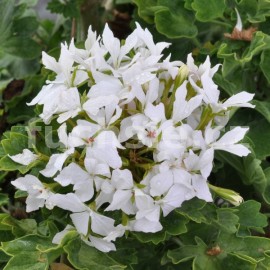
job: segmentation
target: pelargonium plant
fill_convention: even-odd
[[[163,230],[159,218],[165,217],[176,208],[181,207],[182,203],[196,197],[211,203],[213,199],[210,189],[217,190],[206,181],[212,171],[215,150],[223,150],[239,156],[249,155],[249,149],[240,142],[249,129],[237,126],[225,132],[231,109],[238,107],[253,107],[249,102],[253,98],[253,94],[241,92],[224,101],[219,100],[220,92],[213,78],[220,65],[212,67],[208,56],[203,64],[196,66],[190,53],[187,57],[187,63],[170,60],[170,56],[164,57],[162,51],[170,45],[164,42],[155,44],[149,31],[136,24],[136,29],[121,43],[106,25],[102,37],[97,37],[96,33],[89,29],[84,48],[77,48],[72,40],[70,45],[62,44],[60,57],[58,61],[44,52],[42,60],[45,68],[54,72],[55,76],[53,80],[48,80],[39,93],[28,105],[41,105],[42,112],[39,116],[46,125],[57,124],[59,147],[52,150],[51,156],[47,156],[36,148],[24,149],[22,153],[10,157],[13,161],[27,166],[38,159],[44,161],[44,167],[37,176],[28,174],[12,182],[15,187],[28,193],[26,201],[26,212],[32,212],[44,207],[51,209],[57,207],[66,210],[70,218],[70,222],[63,231],[56,234],[53,239],[53,243],[60,243],[66,232],[76,230],[84,242],[104,252],[108,252],[116,249],[114,241],[129,231],[153,233]]]

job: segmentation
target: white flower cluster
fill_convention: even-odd
[[[240,156],[248,156],[249,150],[238,142],[242,139],[249,128],[235,127],[221,136],[228,120],[230,109],[234,107],[253,107],[248,103],[254,96],[243,91],[223,102],[219,101],[220,91],[212,79],[219,66],[211,67],[209,58],[198,67],[194,63],[192,56],[188,54],[187,65],[179,61],[170,62],[170,56],[164,59],[161,52],[170,44],[163,42],[155,44],[149,30],[143,30],[138,23],[132,34],[122,44],[113,34],[107,25],[101,37],[97,37],[95,32],[89,29],[84,49],[75,48],[73,40],[70,45],[62,44],[60,57],[58,62],[52,57],[43,52],[43,63],[47,69],[52,70],[56,75],[55,79],[47,83],[29,105],[43,104],[43,111],[40,116],[45,124],[59,123],[58,136],[62,146],[53,152],[39,178],[29,174],[12,182],[14,186],[28,193],[26,203],[28,212],[34,211],[44,206],[49,209],[56,207],[69,211],[72,225],[67,225],[66,229],[55,236],[53,242],[59,243],[67,231],[76,229],[86,243],[104,252],[115,250],[114,240],[124,235],[125,231],[157,232],[163,229],[160,220],[161,215],[166,216],[185,201],[195,197],[208,201],[212,201],[207,179],[212,169],[215,150],[224,150]],[[26,149],[23,153],[9,157],[16,162],[26,165],[40,157]],[[112,211],[120,213],[115,221]],[[63,190],[70,190],[66,194]],[[45,182],[40,180],[48,178]]]

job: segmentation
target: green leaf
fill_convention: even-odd
[[[214,80],[217,85],[225,91],[226,91],[227,95],[228,93],[230,97],[231,96],[240,92],[240,91],[234,83],[224,78],[221,74],[217,73],[216,73],[214,77]]]
[[[28,235],[21,237],[9,242],[2,243],[2,248],[6,254],[11,255],[15,255],[19,253],[23,250],[27,252],[35,251],[42,248],[43,250],[47,250],[56,247],[56,245],[52,244],[51,239],[37,235]]]
[[[2,223],[3,220],[9,216],[8,214],[2,214],[1,212],[0,217],[0,237],[1,241],[6,242],[6,241],[10,241],[14,239],[14,235],[12,233],[12,227],[8,225]]]
[[[10,258],[11,257],[6,254],[1,250],[0,251],[0,263],[6,263]]]
[[[17,190],[14,195],[15,200],[17,198],[24,198],[28,196],[28,193],[25,191]]]
[[[169,214],[169,215],[162,219],[161,223],[163,227],[163,230],[155,233],[147,233],[139,232],[133,233],[140,242],[144,243],[151,242],[155,244],[165,241],[168,237],[169,239],[169,235],[179,235],[184,233],[187,231],[186,224],[188,223],[188,219],[184,217],[180,214],[175,211],[174,211]]]
[[[110,257],[116,261],[122,263],[120,264],[129,265],[134,265],[138,264],[138,260],[137,255],[138,251],[134,248],[129,248],[126,241],[128,240],[124,238],[124,242],[123,242],[125,246],[122,248],[117,248],[117,250],[116,252],[112,252],[110,253]]]
[[[37,29],[39,25],[37,20],[36,17],[24,17],[16,20],[14,20],[13,29],[15,33],[19,36],[23,38],[23,37],[27,36],[31,37]]]
[[[8,194],[6,194],[0,193],[0,206],[7,205],[9,203],[9,199]]]
[[[144,19],[147,23],[151,24],[154,23],[154,18],[155,12],[158,7],[158,0],[133,0],[133,1],[138,7],[138,13],[140,17]]]
[[[178,213],[174,211],[172,212],[161,221],[162,225],[167,234],[172,235],[179,235],[184,233],[187,232],[186,224],[187,224],[189,220]]]
[[[15,155],[19,153],[22,153],[23,149],[29,148],[28,147],[28,137],[24,135],[19,133],[12,132],[8,135],[10,136],[9,139],[5,139],[1,141],[3,147],[6,154],[13,155]]]
[[[87,269],[96,270],[100,270],[109,269],[118,270],[123,269],[126,267],[120,264],[113,259],[107,254],[99,251],[95,248],[87,245],[81,240],[77,238],[68,243],[64,248],[65,252],[67,253],[69,262],[78,270],[89,270]]]
[[[194,0],[191,6],[196,12],[196,19],[200,21],[205,22],[210,21],[214,19],[221,18],[223,17],[223,14],[226,8],[226,5],[224,0]]]
[[[160,243],[165,241],[166,239],[166,233],[163,231],[159,231],[161,232],[151,233],[146,233],[140,232],[132,233],[140,242],[145,243],[151,242],[156,245]]]
[[[236,207],[239,211],[238,210],[237,215],[239,218],[239,223],[241,227],[240,229],[241,231],[246,230],[254,229],[259,232],[264,233],[264,232],[263,228],[267,226],[267,218],[264,214],[260,213],[261,204],[259,202],[252,200],[244,202],[237,207]]]
[[[20,6],[22,4],[26,4],[30,7],[31,7],[35,6],[38,2],[38,0],[20,0],[19,2]]]
[[[15,0],[1,0],[0,3],[0,30],[1,34],[0,39],[0,44],[9,37],[11,29],[11,22],[15,4]],[[1,48],[1,44],[0,46]]]
[[[17,129],[13,128],[16,132],[10,131],[12,132],[7,132],[6,131],[5,136],[9,138],[1,140],[1,144],[6,155],[1,158],[0,161],[0,169],[4,171],[13,171],[18,170],[22,173],[24,174],[32,168],[36,166],[36,165],[40,163],[40,160],[36,160],[28,165],[26,166],[22,165],[11,160],[9,156],[7,155],[15,155],[21,153],[24,149],[29,148],[28,136],[26,135],[25,126],[23,131],[22,129],[21,131],[22,127],[17,127]]]
[[[21,170],[19,171],[23,170],[23,172],[25,167],[26,169],[26,166],[19,164],[13,161],[6,155],[7,156],[2,157],[0,160],[0,169],[3,171],[12,171]]]
[[[130,4],[134,1],[130,0],[116,0],[116,4],[118,5],[123,4]]]
[[[0,30],[1,34],[0,39],[0,52],[4,51],[4,56],[6,53],[26,59],[33,59],[39,56],[41,52],[41,46],[36,43],[31,37],[34,32],[38,26],[36,19],[32,16],[26,16],[22,18],[15,20],[14,8],[15,4],[14,0],[6,1],[8,0],[2,0],[0,3]],[[2,54],[0,58],[2,58]]]
[[[253,21],[252,18],[254,18],[256,15],[258,11],[259,5],[257,0],[242,0],[237,2],[237,8],[239,12],[242,19],[246,17],[245,16],[249,17],[248,18],[248,20],[252,22]]]
[[[4,41],[1,45],[4,51],[9,54],[20,57],[26,59],[33,59],[39,56],[41,52],[41,46],[31,39],[26,37],[16,36],[12,37],[10,37]]]
[[[189,219],[194,221],[198,223],[205,222],[207,222],[207,218],[204,215],[201,210],[205,207],[206,203],[206,202],[197,198],[193,198],[193,199],[184,202],[181,207],[176,209],[176,213],[177,212],[183,215]]]
[[[17,220],[13,218],[10,216],[9,216],[2,220],[2,224],[4,224],[12,227],[12,232],[16,237],[20,237],[29,234],[35,234],[37,231],[37,222],[33,219],[27,219]]]
[[[177,38],[186,37],[191,38],[196,36],[198,31],[196,26],[194,24],[195,18],[193,12],[192,12],[184,8],[185,3],[184,1],[180,1],[160,0],[159,3],[162,6],[166,7],[155,12],[155,21],[157,30],[169,38]]]
[[[221,209],[217,209],[217,222],[219,226],[219,227],[222,231],[226,231],[228,233],[234,233],[237,231],[236,224],[237,224],[239,219],[237,215],[233,212],[237,212],[230,208],[219,208]]]
[[[50,238],[44,237],[37,235],[27,235],[9,242],[2,243],[1,249],[8,255],[13,256],[7,264],[5,269],[13,270],[16,269],[34,269],[32,270],[41,269],[48,269],[48,265],[56,259],[63,252],[62,248],[57,246],[52,243]]]
[[[270,177],[268,180],[261,166],[261,160],[254,158],[251,153],[248,157],[241,158],[228,153],[220,151],[218,151],[215,155],[218,159],[229,164],[237,171],[242,180],[244,184],[249,185],[253,185],[258,194],[262,196],[262,197],[266,203],[270,204],[270,194],[269,196]]]
[[[168,258],[175,264],[180,264],[193,258],[193,270],[222,270],[229,269],[237,264],[238,269],[245,269],[249,270],[262,269],[268,269],[269,265],[269,258],[267,254],[270,248],[270,239],[259,237],[238,237],[233,234],[221,233],[214,244],[208,245],[198,237],[196,239],[196,245],[187,245],[173,250],[169,250],[167,254]],[[267,268],[255,268],[263,265]]]
[[[199,238],[197,236],[196,241],[197,245],[186,245],[177,249],[171,250],[169,250],[167,254],[168,258],[170,258],[174,264],[179,264],[188,260],[193,259],[193,270],[201,270],[205,269],[210,270],[220,270],[220,262],[217,261],[215,257],[209,256],[206,253],[208,248],[206,244]]]
[[[22,250],[19,255],[12,257],[6,265],[4,269],[5,270],[20,270],[24,269],[31,270],[47,270],[49,266],[49,264],[46,255],[42,254],[38,251],[34,252],[26,252]]]
[[[253,270],[257,269],[256,266],[255,262],[251,260],[251,261],[244,259],[243,256],[239,256],[238,254],[229,253],[222,261],[221,269],[232,269],[237,265],[238,268],[242,270]]]
[[[258,159],[263,160],[269,156],[270,156],[270,142],[269,138],[270,130],[270,123],[265,119],[259,119],[259,117],[256,121],[249,124],[250,128],[249,133],[248,131],[248,136],[251,140],[254,145],[254,149],[253,149]],[[262,108],[258,108],[258,110],[262,110]]]
[[[248,259],[249,257],[249,260],[254,262],[255,261],[259,262],[261,260],[265,260],[268,265],[269,266],[270,266],[269,261],[270,257],[266,255],[270,252],[270,239],[262,237],[252,236],[243,237],[239,237],[235,235],[230,235],[221,233],[218,237],[217,242],[217,243],[224,252],[228,253],[232,253],[236,254],[240,256],[242,255],[242,258]]]
[[[223,76],[227,77],[241,67],[250,62],[253,58],[264,50],[269,48],[270,46],[269,40],[269,36],[264,33],[258,30],[253,36],[250,46],[243,48],[239,42],[238,44],[240,51],[238,54],[235,47],[237,44],[230,42],[221,44],[217,53],[218,58],[223,58],[224,60],[223,67],[222,72],[223,70]],[[240,54],[244,49],[244,51],[240,56]]]
[[[255,108],[258,112],[262,114],[268,122],[270,125],[270,102],[266,101],[262,101],[254,100],[251,102],[256,106]]]
[[[269,1],[267,0],[257,0],[259,1],[255,1],[256,3],[255,11],[256,9],[257,13],[253,16],[248,16],[250,22],[253,23],[263,22],[266,21],[267,17],[269,17],[270,16],[270,12]],[[248,4],[247,3],[249,0],[244,1],[242,0],[244,3],[245,1],[244,6]],[[253,3],[254,1],[254,0],[252,1]],[[254,12],[250,13],[253,14],[253,13]]]
[[[262,71],[268,82],[269,84],[270,82],[270,72],[269,68],[270,54],[270,50],[264,50],[261,55],[261,58],[260,67]]]
[[[63,14],[63,16],[67,18],[70,17],[75,17],[75,18],[80,16],[79,7],[79,3],[84,1],[76,0],[65,0],[64,2],[60,0],[50,0],[50,1],[47,6],[47,10],[48,9],[53,13]]]

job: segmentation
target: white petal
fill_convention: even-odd
[[[248,107],[253,108],[256,106],[249,103],[248,102],[252,100],[255,94],[252,94],[244,91],[232,96],[223,103],[222,106],[227,107]]]
[[[214,148],[216,150],[221,150],[226,151],[239,156],[241,157],[243,156],[247,156],[250,152],[250,150],[246,147],[240,144],[235,144],[231,145],[215,145]]]
[[[115,245],[112,243],[102,239],[102,238],[95,237],[90,235],[89,237],[90,241],[91,242],[86,241],[84,242],[90,246],[94,247],[99,250],[106,253],[111,251],[115,251],[116,249]]]
[[[80,182],[86,181],[86,180],[89,176],[87,172],[83,170],[80,166],[75,163],[72,162],[66,167],[62,170],[58,176],[54,178],[55,181],[59,183],[63,186],[68,186],[66,185],[72,184],[74,185],[75,183]]]
[[[144,218],[141,219],[137,220],[136,220],[133,226],[133,231],[136,231],[148,233],[154,233],[162,230],[163,227],[162,226],[159,221],[153,222],[154,221],[150,221]]]
[[[74,152],[74,148],[69,149],[61,154],[54,154],[51,156],[49,161],[45,168],[46,169],[41,170],[40,173],[45,176],[47,177],[51,177],[55,175],[57,171],[61,170],[64,163],[68,156]]]
[[[45,199],[41,199],[34,196],[29,195],[26,200],[26,212],[31,212],[37,210],[41,207],[43,207],[45,203]]]
[[[8,155],[13,161],[26,166],[33,162],[34,161],[38,158],[38,155],[34,154],[34,153],[27,149],[24,149],[22,153],[21,154],[13,155],[14,156]]]
[[[93,179],[90,175],[88,178],[83,181],[76,183],[75,183],[74,187],[75,193],[82,202],[84,202],[88,201],[92,198],[94,194]]]
[[[213,201],[211,193],[207,184],[207,180],[202,177],[203,176],[197,175],[193,175],[192,180],[192,184],[196,192],[196,197],[198,197],[200,199],[204,200],[208,202],[212,202]]]
[[[93,158],[85,158],[84,163],[85,167],[89,174],[94,175],[100,175],[108,177],[112,176],[111,175],[110,170],[108,165],[103,163],[99,163],[101,162]]]
[[[165,110],[164,105],[165,104],[161,103],[155,106],[153,104],[149,103],[148,103],[145,109],[145,115],[149,117],[152,121],[157,123],[162,121],[166,120],[165,115]]]
[[[43,185],[38,178],[32,175],[28,174],[23,177],[21,177],[13,181],[11,181],[11,184],[15,186],[17,188],[23,191],[32,191],[34,186],[39,187],[42,189],[43,189]]]
[[[162,202],[161,206],[163,213],[164,216],[166,216],[173,210],[178,207],[180,207],[185,200],[188,200],[195,196],[194,192],[190,189],[189,189],[185,186],[178,184],[174,184],[168,192],[166,196],[161,200]]]
[[[129,189],[133,188],[133,180],[132,173],[127,169],[121,170],[118,169],[114,170],[112,174],[112,178],[111,180],[112,184],[117,188],[115,189]]]
[[[130,190],[117,190],[114,195],[113,198],[112,202],[110,204],[105,210],[106,211],[110,211],[123,209],[123,207],[127,205],[129,202],[132,196],[132,191]],[[128,214],[132,214],[133,212],[132,210],[132,213],[125,213]]]
[[[130,138],[136,133],[132,125],[132,118],[130,117],[126,117],[128,118],[124,118],[121,122],[120,132],[118,138],[120,143],[127,141]]]
[[[107,217],[103,215],[92,212],[91,215],[91,228],[93,232],[99,234],[103,236],[107,236],[110,232],[114,230],[114,219]]]
[[[151,196],[160,196],[167,192],[169,190],[173,183],[173,175],[171,171],[166,171],[168,172],[161,173],[154,176],[150,181],[150,192]]]
[[[238,31],[242,31],[243,27],[241,18],[237,9],[236,7],[235,9],[237,16],[237,22],[235,26],[235,27]]]
[[[122,165],[122,161],[119,155],[117,150],[114,148],[110,148],[104,149],[104,147],[100,148],[88,148],[87,151],[87,157],[94,157],[98,159],[99,161],[106,162],[111,168],[116,169],[121,167]]]
[[[227,132],[216,142],[213,145],[217,146],[222,145],[220,146],[224,145],[223,146],[236,143],[243,139],[246,133],[249,129],[250,128],[246,128],[236,127],[231,130]]]
[[[90,217],[90,212],[86,211],[84,212],[78,213],[74,213],[70,215],[71,218],[73,223],[76,228],[78,232],[86,236],[88,232],[89,223]]]
[[[68,141],[67,130],[67,126],[65,122],[64,124],[63,124],[58,128],[57,133],[58,131],[58,136],[61,143],[63,143],[65,147],[68,147]]]
[[[69,211],[74,212],[79,212],[88,211],[89,208],[83,203],[82,203],[76,195],[72,193],[68,193],[66,194],[54,194],[54,195],[49,197],[49,202],[50,204]]]
[[[60,244],[63,239],[68,232],[75,229],[74,228],[74,227],[70,225],[67,225],[63,231],[59,232],[56,234],[55,235],[52,240],[52,243],[56,244]]]
[[[43,50],[42,55],[42,62],[43,64],[46,68],[51,70],[55,72],[56,73],[60,73],[61,71],[61,69],[59,65],[55,59],[56,58],[54,58],[50,56],[45,52]]]

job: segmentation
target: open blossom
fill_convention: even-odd
[[[136,23],[136,28],[124,42],[119,42],[107,25],[100,38],[90,27],[84,48],[77,48],[72,40],[70,45],[62,44],[60,56],[58,61],[44,52],[42,60],[45,67],[55,73],[55,79],[46,83],[38,94],[28,105],[43,105],[40,117],[45,124],[52,122],[57,131],[59,147],[51,150],[51,155],[40,160],[40,178],[29,174],[12,182],[15,187],[27,192],[26,209],[29,213],[43,207],[50,209],[57,207],[68,213],[68,223],[65,229],[54,236],[53,242],[59,244],[65,235],[74,230],[86,244],[105,252],[116,250],[114,241],[129,231],[152,233],[162,230],[161,217],[165,217],[188,200],[196,197],[209,202],[213,201],[208,181],[214,162],[214,154],[216,150],[226,151],[239,156],[246,156],[251,152],[245,145],[240,144],[249,128],[236,127],[224,133],[224,128],[229,119],[229,109],[243,107],[252,108],[251,102],[253,94],[241,92],[220,102],[220,91],[213,78],[220,65],[212,67],[209,56],[201,65],[197,66],[191,54],[187,55],[187,63],[170,60],[170,56],[164,56],[162,51],[170,45],[164,42],[155,43],[150,32]],[[22,152],[9,157],[14,161],[27,166],[39,157],[27,149]],[[241,202],[237,196],[226,196],[231,201]],[[211,190],[219,194],[227,193],[216,189],[212,186]],[[41,153],[41,158],[49,153]]]
[[[28,193],[28,196],[26,200],[26,211],[29,212],[35,211],[46,204],[48,208],[50,208],[49,204],[49,199],[53,194],[49,189],[44,186],[40,180],[36,177],[28,174],[25,177],[21,177],[12,182],[13,185],[19,189]]]

